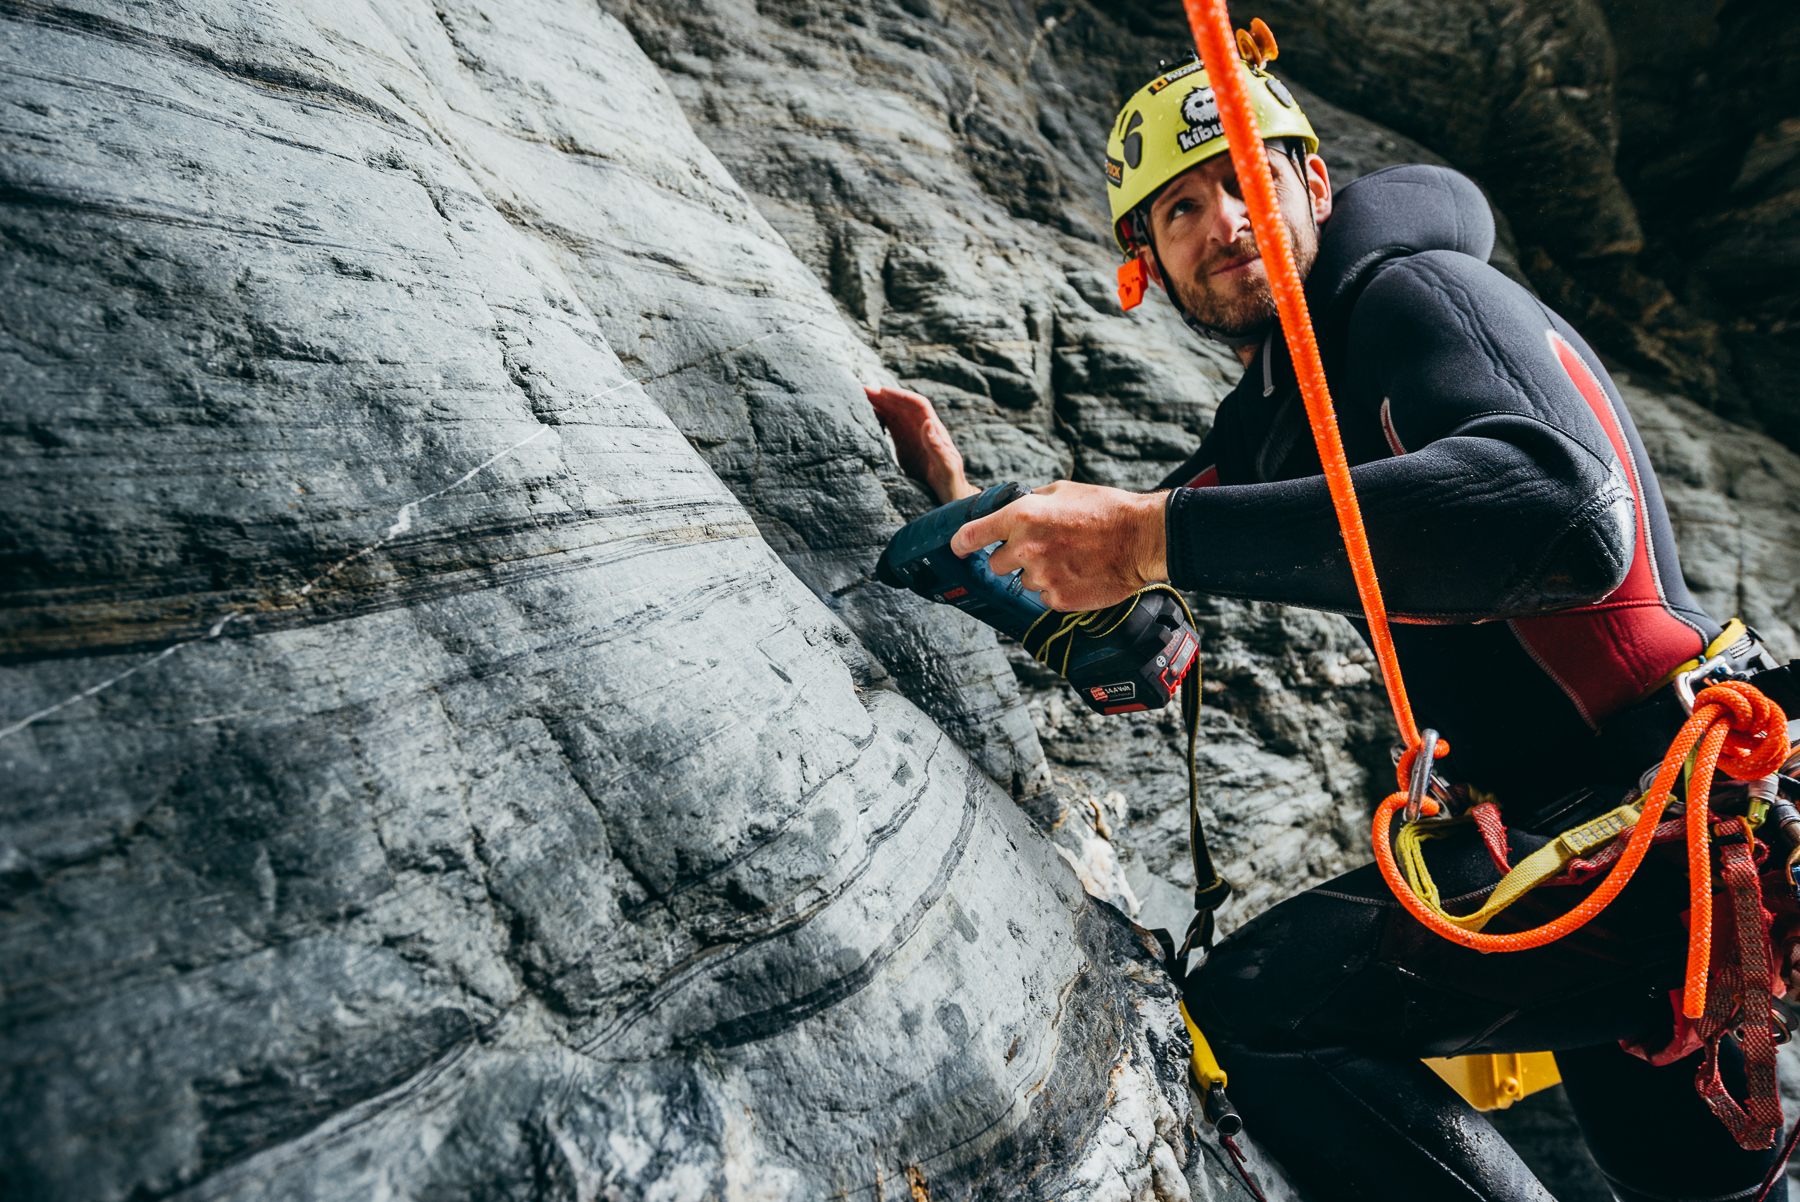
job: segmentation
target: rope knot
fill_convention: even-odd
[[[1724,718],[1729,728],[1718,766],[1737,780],[1754,780],[1778,771],[1790,754],[1786,715],[1778,705],[1755,687],[1741,681],[1720,681],[1704,689],[1695,699],[1696,715],[1706,706],[1715,707],[1708,719]]]

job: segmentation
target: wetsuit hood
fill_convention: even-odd
[[[1495,244],[1495,223],[1487,201],[1471,180],[1449,168],[1419,164],[1389,167],[1354,180],[1336,193],[1330,218],[1322,224],[1319,251],[1307,278],[1306,291],[1315,322],[1344,311],[1383,263],[1399,257],[1435,250],[1456,251],[1486,263]]]

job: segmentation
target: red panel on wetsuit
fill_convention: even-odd
[[[1584,360],[1567,341],[1551,329],[1546,337],[1570,380],[1600,422],[1629,480],[1636,507],[1636,534],[1633,558],[1623,584],[1596,604],[1509,622],[1522,644],[1571,699],[1591,726],[1597,724],[1641,695],[1675,665],[1699,654],[1705,644],[1698,632],[1672,615],[1662,595],[1647,526],[1646,502],[1631,450],[1610,400]]]
[[[1192,488],[1214,487],[1219,485],[1217,466],[1209,466],[1192,479],[1185,487]]]

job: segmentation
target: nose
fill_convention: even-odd
[[[1248,206],[1242,198],[1235,195],[1221,183],[1214,188],[1212,204],[1208,206],[1212,219],[1207,233],[1210,240],[1219,245],[1230,246],[1249,234],[1251,227]]]

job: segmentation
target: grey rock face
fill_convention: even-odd
[[[895,471],[857,385],[900,379],[939,399],[977,475],[1148,485],[1189,452],[1238,369],[1155,305],[1119,312],[1093,148],[1114,104],[1170,46],[1150,17],[1071,6],[1052,27],[997,3],[582,5],[184,3],[0,7],[6,35],[0,463],[0,1074],[0,1193],[31,1198],[658,1197],[1240,1197],[1222,1153],[1194,1122],[1174,997],[1140,938],[1082,885],[1153,926],[1185,924],[1187,871],[1178,732],[1159,714],[1101,723],[983,628],[867,580],[886,535],[930,502]],[[1384,783],[1385,705],[1351,628],[1334,616],[1202,600],[1207,701],[1202,784],[1223,867],[1241,888],[1224,925],[1362,860],[1367,794]],[[1704,600],[1794,644],[1795,459],[1675,397],[1632,392]],[[1306,94],[1338,179],[1431,152]]]
[[[1129,927],[1094,902],[1016,807],[894,686],[892,676],[813,591],[855,591],[868,549],[892,526],[874,425],[853,386],[879,368],[687,124],[626,31],[590,5],[539,3],[492,23],[469,6],[7,8],[3,299],[6,549],[0,784],[0,1175],[9,1198],[873,1196],[915,1180],[940,1196],[1185,1197],[1193,1147],[1174,995]],[[992,641],[938,663],[967,690],[985,653],[1013,688]]]

